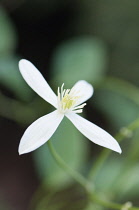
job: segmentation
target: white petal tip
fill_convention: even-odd
[[[68,113],[70,114],[66,114],[66,116],[75,126],[83,135],[96,144],[97,144],[104,147],[112,150],[121,154],[122,152],[122,151],[118,143],[111,135],[101,128],[97,126],[89,121],[78,115],[72,112]]]
[[[23,153],[18,151],[19,156],[20,155],[25,154]]]
[[[121,148],[119,147],[120,148],[116,151],[121,154],[122,152]]]
[[[28,148],[27,149],[27,145],[26,148],[24,144],[22,145],[20,142],[18,150],[19,155],[22,155],[33,151],[35,149],[30,148],[32,149]]]
[[[21,59],[19,62],[19,66],[20,72],[22,68],[26,66],[24,65],[28,65],[30,68],[31,64],[33,67],[33,64],[29,61],[25,59]]]
[[[31,63],[31,62],[25,59],[21,59],[19,62],[19,64],[27,63],[27,62]]]
[[[110,149],[120,154],[122,153],[122,151],[118,143],[116,141],[116,145],[112,147],[107,147]]]
[[[36,147],[30,146],[27,145],[29,144],[20,144],[18,150],[19,155],[23,155],[24,154],[29,153],[40,147],[41,145]]]
[[[21,150],[20,146],[18,150],[19,155],[25,154],[26,152]]]

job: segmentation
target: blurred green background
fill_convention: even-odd
[[[24,210],[28,209],[37,210],[102,210],[107,209],[96,204],[90,203],[82,188],[75,183],[72,178],[57,166],[50,154],[46,144],[34,152],[21,156],[17,152],[20,139],[25,129],[35,120],[39,117],[52,111],[52,107],[31,90],[20,75],[18,67],[18,61],[22,58],[30,60],[42,73],[55,92],[60,85],[64,82],[66,88],[71,88],[75,82],[81,79],[87,80],[93,85],[95,90],[94,95],[87,103],[83,115],[88,119],[114,135],[122,128],[126,126],[139,117],[139,1],[135,0],[119,0],[115,1],[107,0],[66,1],[62,0],[0,0],[0,7],[0,116],[1,136],[0,159],[0,210]],[[123,151],[122,156],[113,152],[101,169],[94,181],[96,189],[101,197],[123,203],[130,201],[139,206],[139,180],[138,176],[139,172],[139,130],[136,130],[125,138],[121,145]],[[56,149],[63,159],[73,168],[85,175],[87,174],[91,166],[98,158],[103,148],[92,143],[79,133],[69,121],[65,119],[51,139]]]

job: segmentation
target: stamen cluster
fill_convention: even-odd
[[[58,110],[63,113],[65,113],[69,111],[72,111],[76,113],[80,113],[83,111],[83,107],[87,104],[85,103],[84,103],[78,106],[78,101],[81,96],[79,91],[77,91],[74,87],[71,89],[66,89],[62,88],[64,87],[64,82],[61,87],[60,89],[58,86],[58,92],[57,90],[58,96]]]

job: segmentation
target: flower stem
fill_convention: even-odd
[[[99,157],[96,161],[95,163],[90,170],[88,176],[89,180],[92,182],[96,176],[98,172],[102,166],[103,164],[111,153],[113,151],[106,149],[104,149],[101,153]],[[127,129],[125,130],[132,132],[138,128],[139,128],[139,118],[137,119],[130,124],[125,128],[123,129]],[[121,128],[120,130],[115,137],[115,140],[116,138],[118,142],[120,142],[127,136],[122,132]]]
[[[107,208],[113,209],[122,210],[122,208],[126,205],[124,204],[120,204],[113,202],[108,201],[100,199],[98,196],[99,195],[97,195],[93,193],[93,195],[91,192],[90,196],[90,200],[99,204],[102,206],[106,207]],[[132,210],[139,210],[139,207],[130,207],[127,209]]]
[[[53,157],[59,166],[65,170],[63,171],[65,171],[78,183],[87,191],[88,191],[88,189],[90,186],[91,185],[86,178],[84,178],[81,174],[69,167],[66,163],[58,154],[54,148],[50,140],[47,143],[50,151]]]
[[[53,147],[50,140],[47,143],[50,151],[53,157],[59,166],[65,170],[71,177],[85,189],[87,193],[90,200],[91,201],[101,205],[108,208],[114,209],[121,210],[124,205],[112,202],[107,201],[100,199],[96,193],[94,192],[94,188],[92,188],[92,185],[90,181],[89,181],[80,174],[69,167],[62,158],[61,158]],[[130,210],[139,210],[139,208],[137,207],[130,207]],[[138,122],[139,124],[139,120],[138,118]]]

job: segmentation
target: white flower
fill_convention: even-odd
[[[22,58],[19,63],[19,68],[22,75],[25,80],[30,87],[39,95],[45,100],[54,106],[56,110],[40,118],[34,122],[28,127],[23,136],[20,142],[19,149],[19,154],[27,153],[32,151],[36,149],[42,145],[49,140],[58,127],[60,123],[65,116],[71,121],[80,132],[90,140],[95,143],[102,146],[113,150],[117,152],[121,153],[121,149],[119,145],[115,139],[109,134],[105,131],[99,127],[85,119],[77,114],[82,112],[83,108],[86,104],[84,102],[90,98],[93,94],[93,88],[90,84],[83,80],[78,81],[71,89],[64,89],[64,83],[61,88],[58,88],[58,95],[57,97],[50,87],[41,74],[32,63]]]

